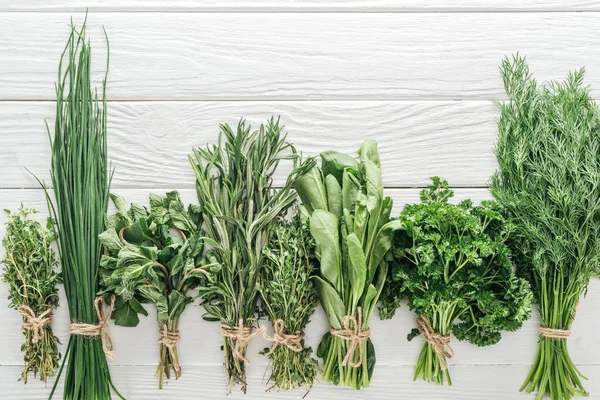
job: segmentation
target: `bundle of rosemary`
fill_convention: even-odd
[[[518,56],[503,62],[501,70],[509,102],[500,103],[499,135],[496,152],[500,169],[492,178],[490,191],[508,211],[515,228],[511,244],[518,273],[529,280],[538,303],[542,322],[537,354],[532,368],[521,389],[530,393],[537,390],[537,400],[549,395],[553,400],[570,399],[576,395],[587,395],[581,381],[583,377],[571,359],[567,347],[567,341],[581,296],[586,292],[589,281],[597,269],[600,252],[600,137],[600,110],[590,96],[588,88],[583,86],[584,69],[570,74],[565,82],[556,82],[540,86],[531,76],[525,59]]]
[[[215,271],[216,266],[199,266],[202,259],[203,243],[200,238],[201,219],[192,205],[186,211],[177,191],[173,191],[164,196],[150,195],[150,210],[140,204],[132,204],[128,211],[124,199],[119,196],[110,194],[118,212],[106,218],[106,230],[99,236],[108,254],[103,255],[100,265],[101,285],[102,294],[113,293],[117,296],[113,316],[117,325],[128,326],[136,326],[139,322],[138,314],[147,315],[142,303],[151,303],[156,307],[160,338],[160,360],[156,374],[159,380],[159,388],[162,388],[164,379],[170,379],[171,368],[177,380],[181,374],[181,367],[178,359],[177,344],[180,337],[178,329],[179,319],[187,304],[191,303],[193,299],[187,295],[188,290],[198,284],[199,275]]]
[[[55,200],[53,204],[49,190],[43,183],[50,210],[58,228],[58,244],[64,284],[71,322],[69,342],[50,397],[54,394],[65,366],[64,398],[70,400],[88,399],[101,400],[110,399],[113,386],[106,358],[112,346],[106,332],[107,324],[103,308],[104,302],[95,298],[98,291],[98,272],[102,251],[98,236],[103,230],[109,195],[109,167],[107,158],[106,77],[103,81],[101,98],[91,84],[91,46],[86,37],[86,21],[79,31],[73,24],[66,48],[61,57],[56,88],[56,117],[53,137],[48,128],[51,145],[51,175]],[[63,73],[63,61],[68,63]]]
[[[229,390],[237,383],[242,383],[242,391],[246,392],[246,349],[248,342],[260,331],[252,331],[256,317],[258,294],[258,283],[265,260],[264,249],[268,244],[278,218],[295,203],[296,195],[291,188],[294,182],[314,165],[314,160],[309,158],[303,162],[293,146],[287,142],[278,120],[271,119],[266,126],[261,125],[259,130],[251,131],[251,127],[241,120],[235,132],[227,125],[221,125],[219,144],[195,149],[190,160],[196,176],[197,193],[207,236],[204,240],[212,247],[207,253],[208,262],[221,265],[221,269],[204,278],[198,291],[206,311],[205,320],[221,321],[221,332],[224,338],[224,360]],[[290,160],[294,168],[281,189],[273,188],[273,176],[281,160]]]
[[[25,365],[20,378],[27,384],[29,371],[46,383],[48,378],[53,376],[58,367],[60,356],[58,348],[59,340],[53,333],[51,325],[53,309],[58,306],[58,292],[57,285],[60,281],[60,276],[56,271],[57,261],[51,245],[56,238],[53,221],[49,218],[45,227],[39,222],[29,217],[38,211],[21,207],[16,214],[5,210],[7,216],[6,235],[2,242],[5,252],[5,256],[1,263],[4,265],[3,281],[8,285],[10,305],[22,315],[22,324],[25,341],[22,347]]]
[[[273,346],[264,350],[270,361],[271,373],[269,380],[273,384],[267,389],[287,390],[301,388],[310,389],[315,381],[318,368],[317,362],[311,357],[312,349],[304,347],[304,331],[316,306],[317,298],[312,278],[315,270],[312,258],[314,253],[314,241],[311,236],[306,223],[301,221],[297,215],[290,222],[283,220],[275,228],[270,242],[264,251],[265,260],[259,284],[262,306],[274,327]]]

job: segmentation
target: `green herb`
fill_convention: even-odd
[[[193,301],[187,294],[188,290],[198,284],[198,276],[208,273],[215,266],[199,266],[202,258],[203,247],[200,228],[202,222],[193,205],[186,211],[177,191],[173,191],[163,196],[150,194],[150,210],[140,204],[131,204],[128,211],[124,199],[115,195],[110,195],[118,212],[106,218],[106,230],[99,237],[107,252],[102,258],[100,265],[101,284],[102,294],[113,293],[117,296],[113,315],[116,325],[135,326],[140,322],[138,314],[147,315],[142,303],[150,303],[156,307],[158,324],[161,335],[159,352],[160,360],[156,374],[159,380],[159,388],[162,388],[164,379],[170,379],[171,368],[177,380],[181,374],[176,344],[179,337],[178,328],[180,317],[186,305]]]
[[[261,125],[259,131],[251,131],[251,127],[241,120],[235,133],[228,125],[221,125],[219,144],[196,149],[190,158],[196,177],[197,192],[207,236],[206,241],[213,248],[205,254],[210,263],[218,263],[223,268],[204,279],[199,291],[206,312],[205,319],[220,321],[223,330],[234,331],[248,339],[247,331],[251,331],[257,309],[258,293],[258,284],[265,258],[263,250],[269,242],[273,227],[278,223],[277,218],[296,202],[296,195],[292,189],[293,183],[313,166],[315,160],[309,159],[300,164],[300,156],[292,145],[287,143],[278,120],[271,119],[266,126]],[[229,392],[236,383],[242,383],[242,391],[246,391],[245,353],[246,349],[245,342],[233,337],[224,337],[224,356]],[[276,190],[273,186],[273,175],[282,160],[291,160],[294,169],[281,189]],[[240,321],[245,329],[239,330]]]
[[[317,299],[314,285],[311,279],[315,271],[315,267],[311,258],[314,251],[314,243],[307,226],[297,215],[291,222],[282,221],[275,227],[270,243],[264,251],[265,257],[263,269],[259,283],[262,305],[275,328],[274,339],[277,334],[290,335],[298,340],[288,345],[274,341],[273,347],[265,349],[264,353],[268,355],[272,369],[269,381],[273,383],[269,389],[287,390],[301,388],[310,389],[315,381],[318,368],[317,362],[311,357],[312,349],[304,347],[303,335],[307,324],[316,307]],[[281,328],[282,332],[276,330]]]
[[[391,245],[394,230],[400,229],[399,221],[389,221],[393,201],[388,197],[383,198],[383,185],[376,142],[368,139],[359,147],[359,161],[348,155],[332,151],[321,153],[321,167],[315,166],[294,185],[302,200],[303,212],[310,216],[310,231],[316,243],[316,254],[320,262],[319,276],[314,277],[315,284],[330,325],[337,332],[335,336],[328,332],[323,338],[317,352],[318,356],[324,359],[322,377],[324,381],[345,385],[358,389],[369,386],[375,364],[375,349],[368,335],[370,317],[383,287],[388,267],[386,256]]]
[[[49,189],[43,184],[51,212],[57,224],[59,234],[58,241],[63,281],[72,323],[98,324],[94,303],[98,289],[98,272],[102,249],[98,236],[102,231],[109,198],[109,167],[107,159],[106,100],[106,77],[102,83],[102,94],[100,100],[96,90],[91,88],[91,47],[86,38],[86,22],[79,31],[72,25],[66,48],[61,57],[56,88],[57,95],[55,128],[53,138],[48,127],[51,146],[51,175],[55,200],[52,205]],[[70,400],[86,399],[103,400],[110,399],[112,383],[101,338],[72,334],[70,338],[62,364],[50,396],[52,399],[66,363],[66,373],[64,387],[64,398]],[[67,67],[63,74],[63,62],[66,57]]]
[[[556,82],[539,86],[531,76],[525,59],[518,56],[503,62],[501,69],[505,88],[511,101],[500,104],[499,136],[496,153],[500,169],[491,179],[491,192],[512,216],[515,230],[511,243],[519,274],[529,279],[538,304],[543,328],[559,329],[567,333],[573,322],[580,297],[585,293],[590,279],[597,272],[600,246],[600,112],[583,83],[584,69],[570,74],[565,82]],[[542,335],[531,371],[521,389],[529,393],[537,390],[537,400],[548,394],[553,400],[570,399],[576,395],[587,395],[581,381],[583,377],[568,354],[566,338],[554,338]]]
[[[469,199],[456,205],[447,203],[454,193],[448,189],[448,182],[435,176],[429,188],[421,192],[421,204],[411,204],[404,207],[399,219],[405,230],[397,234],[393,249],[394,259],[382,297],[381,317],[385,319],[392,317],[402,298],[407,298],[410,309],[420,316],[419,324],[429,321],[434,334],[446,337],[446,344],[438,347],[428,341],[424,345],[417,362],[414,377],[443,385],[445,377],[452,384],[446,364],[447,344],[451,332],[458,338],[482,346],[496,344],[501,338],[501,331],[516,331],[531,314],[532,293],[526,280],[516,277],[508,248],[505,243],[511,231],[511,226],[502,215],[500,205],[492,201],[485,201],[475,207]],[[428,328],[422,328],[409,334],[409,341],[420,333],[428,336]]]
[[[35,323],[36,319],[43,318],[45,322],[39,321],[38,327],[32,326],[22,330],[26,340],[21,348],[24,354],[25,365],[20,378],[27,384],[29,371],[46,383],[48,378],[53,376],[58,367],[60,356],[58,348],[59,340],[53,333],[50,323],[53,310],[58,306],[58,292],[57,285],[60,281],[60,276],[56,271],[57,263],[55,254],[51,247],[56,238],[53,222],[49,217],[46,227],[29,217],[38,211],[31,209],[21,207],[16,214],[6,210],[6,235],[2,242],[6,254],[2,262],[4,269],[3,281],[8,285],[9,293],[10,307],[18,310],[23,316],[24,325]]]

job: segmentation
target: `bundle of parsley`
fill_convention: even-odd
[[[30,217],[38,211],[21,207],[16,213],[5,210],[7,216],[6,235],[2,241],[6,256],[1,262],[4,266],[3,281],[8,285],[10,305],[22,315],[25,341],[21,348],[24,354],[25,365],[20,378],[26,383],[29,372],[39,376],[45,384],[48,378],[53,376],[58,367],[60,356],[58,348],[59,340],[53,333],[51,325],[53,311],[58,305],[58,292],[57,285],[61,279],[56,269],[58,264],[52,246],[56,238],[53,220],[49,218],[45,227],[39,222]]]
[[[302,201],[301,211],[310,219],[310,231],[316,245],[316,255],[320,263],[320,267],[314,279],[321,303],[326,313],[331,329],[323,337],[316,354],[324,360],[321,378],[325,381],[348,386],[357,389],[369,386],[375,366],[375,350],[370,338],[369,322],[385,281],[388,265],[386,257],[391,245],[394,231],[400,228],[399,221],[390,221],[392,198],[383,196],[384,189],[376,141],[366,140],[358,149],[359,160],[349,155],[333,151],[321,152],[321,166],[315,165],[310,172],[297,181],[295,187]]]
[[[235,132],[227,125],[222,125],[218,144],[196,149],[190,159],[196,178],[197,193],[206,233],[205,242],[212,247],[206,254],[209,263],[219,264],[222,268],[206,276],[200,285],[199,293],[206,311],[205,319],[219,321],[224,339],[224,360],[229,390],[237,383],[242,383],[242,391],[246,392],[246,349],[248,341],[259,332],[252,329],[256,318],[258,296],[258,284],[265,261],[264,249],[268,244],[278,220],[296,201],[296,195],[292,189],[293,183],[314,165],[314,160],[309,158],[302,162],[294,147],[287,141],[278,120],[271,119],[266,126],[261,125],[255,132],[242,119]],[[275,189],[273,178],[280,161],[289,160],[294,168],[281,189]]]
[[[508,248],[505,243],[512,229],[502,214],[500,205],[493,201],[485,201],[475,207],[469,199],[455,205],[447,202],[454,195],[445,180],[434,177],[430,186],[421,192],[421,204],[407,204],[398,218],[405,230],[397,233],[392,251],[394,258],[381,299],[380,316],[384,319],[392,317],[402,298],[407,298],[410,309],[418,315],[417,326],[409,336],[409,340],[422,333],[425,341],[416,365],[414,377],[442,385],[446,379],[452,385],[446,359],[453,355],[450,345],[450,332],[458,338],[482,346],[496,344],[501,338],[501,331],[516,331],[531,314],[532,293],[526,280],[516,277]]]
[[[314,284],[312,280],[316,268],[313,262],[314,244],[306,223],[301,220],[298,215],[290,221],[283,220],[276,226],[269,244],[264,250],[265,260],[259,284],[262,306],[274,327],[273,346],[264,350],[270,361],[271,373],[268,381],[272,385],[267,389],[287,390],[301,388],[310,389],[315,381],[318,368],[316,360],[311,357],[312,349],[304,347],[304,331],[316,306],[317,300]]]
[[[165,378],[169,380],[172,369],[177,380],[182,374],[176,346],[180,336],[178,329],[180,317],[186,306],[193,301],[187,294],[188,290],[197,285],[199,276],[214,271],[215,266],[201,266],[203,247],[201,236],[201,220],[194,207],[185,208],[177,191],[172,191],[163,196],[150,194],[150,209],[138,204],[131,204],[128,211],[124,199],[116,195],[111,196],[118,212],[106,217],[106,230],[99,237],[106,250],[100,264],[101,286],[102,294],[113,293],[117,296],[113,316],[117,325],[136,326],[139,322],[138,314],[147,315],[142,303],[150,303],[156,307],[160,341],[159,353],[160,360],[156,373],[161,389]]]
[[[515,230],[511,244],[519,273],[529,280],[538,303],[542,324],[538,350],[531,371],[521,389],[530,392],[537,390],[537,400],[548,394],[553,400],[570,399],[576,395],[587,395],[581,381],[584,377],[575,366],[568,353],[567,340],[579,300],[586,291],[590,279],[597,270],[600,250],[600,112],[583,83],[584,69],[571,73],[565,81],[539,85],[531,76],[525,59],[518,56],[502,63],[501,72],[510,101],[499,104],[501,115],[498,123],[499,135],[496,152],[500,169],[492,178],[490,189],[499,202],[509,211]]]
[[[101,98],[91,84],[91,47],[86,37],[85,21],[80,31],[73,26],[60,62],[56,90],[56,117],[53,137],[48,128],[51,145],[51,176],[54,192],[54,204],[48,188],[44,185],[51,212],[58,228],[58,244],[64,285],[71,323],[100,326],[95,301],[98,290],[98,272],[102,251],[98,236],[103,230],[109,195],[109,167],[107,156],[106,77],[103,81]],[[64,399],[71,400],[87,399],[102,400],[110,399],[112,383],[104,349],[102,335],[91,336],[72,333],[50,397],[52,398],[65,367]],[[63,62],[66,58],[67,64],[63,73]]]

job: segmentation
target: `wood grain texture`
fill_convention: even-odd
[[[116,169],[113,188],[193,188],[195,179],[187,157],[193,147],[217,142],[220,122],[227,122],[235,126],[242,115],[256,128],[273,114],[279,115],[289,134],[288,138],[306,155],[318,155],[322,150],[333,149],[355,154],[364,138],[373,138],[378,141],[384,176],[384,184],[388,187],[411,187],[428,185],[430,176],[441,175],[456,187],[484,187],[497,166],[493,150],[497,134],[496,121],[498,111],[491,101],[454,102],[450,101],[429,101],[273,102],[109,102],[109,157]],[[0,102],[0,184],[0,188],[37,188],[38,184],[26,168],[45,180],[49,180],[50,154],[44,119],[53,127],[55,102]],[[284,162],[276,181],[281,184],[289,171]]]
[[[600,10],[600,2],[596,0],[580,0],[567,2],[558,0],[534,0],[530,1],[514,0],[429,0],[425,1],[415,0],[340,0],[329,1],[321,0],[264,0],[260,1],[226,0],[206,0],[201,2],[190,0],[174,0],[167,3],[163,0],[129,0],[125,1],[111,0],[78,1],[58,0],[47,1],[37,0],[22,2],[3,0],[0,3],[0,11],[42,11],[46,12],[65,11],[77,11],[82,12],[87,9],[91,12],[101,11],[158,12],[216,12],[220,11],[231,12],[273,11],[304,12],[314,11],[327,12],[343,11],[362,12],[406,12],[425,11],[429,12],[484,11],[488,12],[499,11],[595,11]]]
[[[568,70],[587,66],[587,83],[600,81],[600,48],[597,44],[597,28],[600,13],[466,13],[460,15],[444,13],[279,13],[115,13],[95,13],[89,17],[89,35],[93,39],[97,76],[103,76],[105,47],[102,26],[106,27],[111,43],[111,64],[109,95],[111,100],[296,100],[353,99],[364,100],[500,98],[504,96],[498,66],[504,57],[519,51],[530,58],[532,71],[541,79],[562,78]],[[28,13],[0,12],[0,88],[0,100],[52,100],[58,60],[69,32],[66,25],[72,14],[76,22],[83,21],[83,13]]]
[[[366,399],[379,400],[399,399],[422,400],[520,400],[533,399],[532,395],[519,393],[518,389],[528,372],[529,366],[452,366],[453,387],[449,387],[412,381],[413,366],[392,367],[377,364],[371,384],[369,388],[358,391],[325,383],[316,384],[305,399],[352,400],[362,400]],[[254,365],[250,365],[248,380],[248,394],[244,395],[235,390],[230,396],[225,396],[226,387],[221,366],[184,366],[184,371],[181,378],[168,384],[162,391],[157,389],[154,375],[155,369],[150,366],[111,366],[111,373],[117,387],[129,400],[218,399],[235,399],[254,400],[263,399],[300,400],[305,391],[264,393],[266,386],[262,379],[264,368]],[[8,399],[37,400],[46,398],[50,391],[42,385],[33,382],[25,387],[14,378],[20,373],[18,366],[0,366],[0,383],[3,395]],[[581,368],[591,379],[584,384],[590,395],[588,399],[598,399],[600,394],[600,366],[587,366]],[[54,399],[60,399],[63,392],[59,391]]]

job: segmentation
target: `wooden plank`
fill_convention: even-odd
[[[535,313],[533,319],[527,322],[522,330],[514,333],[506,333],[502,342],[495,346],[481,348],[454,340],[452,346],[456,353],[451,365],[472,365],[511,364],[528,365],[534,356],[538,333],[539,319]],[[414,315],[406,306],[399,309],[395,318],[389,321],[381,321],[374,317],[371,328],[373,341],[379,351],[377,355],[378,363],[393,366],[412,365],[420,352],[421,339],[409,343],[404,338],[414,326]],[[220,348],[221,342],[217,324],[203,321],[200,317],[202,311],[195,306],[191,306],[185,311],[180,328],[182,338],[180,348],[182,363],[186,365],[222,365]],[[156,343],[158,338],[154,310],[148,307],[150,314],[148,318],[143,318],[138,329],[111,326],[111,332],[116,348],[116,359],[113,365],[153,365],[156,361]],[[578,365],[597,365],[600,358],[600,339],[593,329],[596,311],[600,306],[600,281],[593,280],[588,296],[581,304],[570,342],[570,353]],[[0,284],[0,320],[5,321],[0,326],[0,332],[4,345],[0,358],[0,365],[19,365],[22,358],[19,350],[22,337],[19,327],[21,321],[15,311],[8,308],[6,287]],[[35,207],[41,210],[40,219],[47,215],[42,190],[0,190],[0,204],[4,208],[14,209],[22,202],[29,207]],[[307,343],[315,349],[328,326],[323,312],[319,308],[307,330]],[[385,192],[395,200],[394,214],[398,213],[402,205],[408,202],[418,202],[418,189],[390,189]],[[64,296],[61,300],[62,307],[57,310],[54,323],[57,335],[63,340],[63,349],[67,339],[68,313]],[[482,189],[456,189],[455,202],[469,197],[476,202],[490,198],[489,191]],[[147,202],[148,194],[157,190],[126,189],[118,191],[130,202]],[[257,353],[269,344],[258,337],[250,346],[249,352],[256,365],[265,365],[266,359]],[[193,189],[183,189],[181,193],[184,202],[195,202],[195,194]],[[0,237],[3,237],[5,218],[3,214],[0,218]],[[0,259],[3,252],[0,248]]]
[[[109,104],[109,156],[116,168],[113,188],[193,188],[195,179],[187,157],[193,147],[217,142],[219,122],[227,122],[235,126],[242,115],[255,127],[273,114],[280,115],[292,141],[303,154],[317,155],[323,150],[334,149],[354,155],[364,138],[372,138],[378,141],[382,161],[385,185],[389,187],[414,187],[427,185],[431,176],[442,175],[455,187],[485,186],[497,166],[493,150],[497,134],[496,121],[498,110],[488,101],[455,102],[451,101],[365,101],[267,102],[113,102]],[[38,184],[26,168],[45,180],[49,180],[50,154],[44,119],[53,127],[55,104],[51,102],[0,102],[0,188],[37,188]],[[284,163],[276,178],[279,185],[289,170]]]
[[[530,399],[534,396],[517,392],[528,371],[529,366],[453,366],[452,373],[454,386],[450,387],[412,381],[413,366],[391,367],[377,364],[370,388],[358,391],[325,383],[317,383],[306,397],[315,400],[344,399],[351,400],[360,399],[387,400],[391,398],[404,398],[412,400],[482,400]],[[226,388],[222,366],[184,366],[183,376],[177,381],[170,382],[162,391],[157,389],[154,368],[149,366],[111,366],[111,373],[117,387],[128,400],[208,398],[213,399],[243,399],[247,400],[262,399],[283,399],[298,400],[304,395],[305,391],[279,392],[264,393],[263,370],[262,366],[251,365],[249,369],[248,382],[248,394],[242,395],[239,391],[235,391],[229,396],[225,395]],[[3,388],[3,393],[8,399],[35,400],[48,397],[49,389],[36,382],[28,383],[24,389],[22,382],[15,382],[20,370],[13,366],[0,366],[0,384]],[[600,393],[600,366],[587,366],[582,368],[591,380],[583,384],[590,393],[590,399],[597,399]],[[60,390],[54,398],[59,399],[63,396]]]
[[[415,0],[337,0],[333,1],[313,0],[304,1],[294,0],[265,0],[259,1],[225,0],[209,0],[201,2],[190,0],[177,0],[166,3],[161,0],[133,0],[123,1],[111,0],[107,1],[99,0],[84,2],[61,0],[48,1],[36,0],[25,2],[11,2],[7,0],[1,0],[0,5],[0,11],[84,12],[87,8],[91,12],[109,12],[113,11],[146,12],[260,12],[307,12],[311,11],[328,12],[344,11],[361,12],[414,12],[418,11],[429,12],[486,11],[591,11],[600,10],[600,2],[593,0],[582,0],[565,2],[557,0],[539,0],[524,2],[520,0],[452,0],[448,1],[438,0],[419,1]]]
[[[111,43],[111,65],[109,95],[112,100],[244,100],[404,99],[425,98],[433,99],[498,98],[504,96],[498,66],[505,55],[520,52],[530,57],[532,69],[541,80],[563,77],[567,71],[585,65],[588,69],[587,83],[600,81],[600,48],[597,44],[596,29],[600,16],[596,13],[425,13],[283,13],[275,15],[268,13],[115,13],[94,13],[89,19],[89,36],[93,38],[97,77],[103,76],[105,47],[102,26],[106,27]],[[67,24],[72,14],[75,21],[83,21],[83,13],[10,13],[0,13],[0,63],[2,67],[0,100],[52,100],[58,60],[68,34]]]

